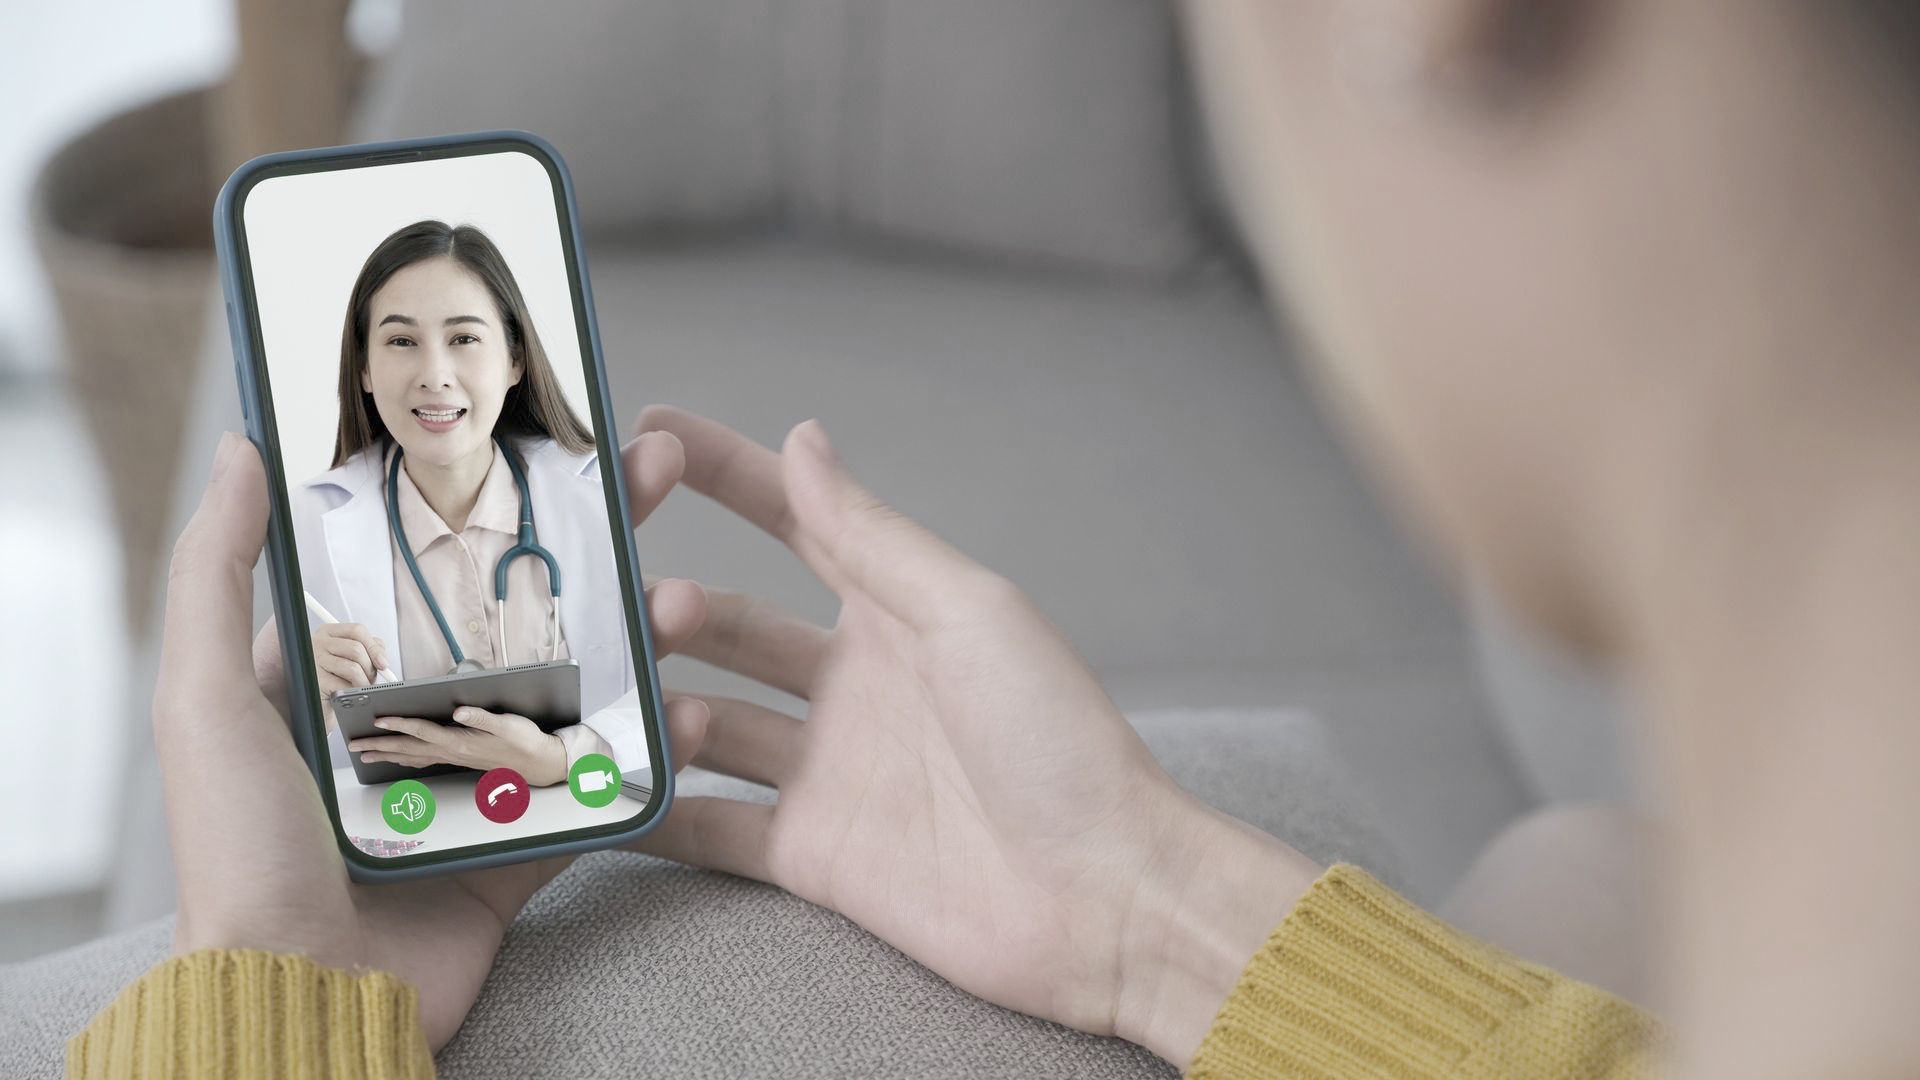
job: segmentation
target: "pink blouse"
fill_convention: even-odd
[[[403,466],[398,477],[397,510],[414,557],[465,656],[492,668],[570,658],[567,642],[554,625],[554,605],[544,562],[536,557],[517,558],[509,568],[504,627],[495,598],[494,575],[499,559],[518,542],[519,495],[501,448],[495,443],[492,462],[462,531],[454,532],[425,499]],[[449,674],[455,665],[444,637],[396,545],[390,544],[398,621],[400,670],[409,679]],[[566,748],[569,764],[585,753],[612,753],[592,729],[577,724],[556,731]]]
[[[505,627],[501,625],[494,587],[495,567],[502,556],[516,544],[520,499],[500,446],[494,445],[493,460],[462,531],[455,533],[429,505],[403,466],[399,472],[397,502],[399,517],[415,559],[465,656],[492,668],[568,658],[563,634],[555,641],[554,606],[543,561],[533,557],[516,558],[509,571]],[[443,635],[396,545],[392,549],[402,671],[411,679],[451,673],[455,663]]]

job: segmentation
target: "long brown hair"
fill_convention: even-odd
[[[480,230],[470,225],[450,226],[438,220],[423,220],[403,227],[386,237],[366,259],[352,290],[343,329],[338,390],[340,409],[333,468],[389,434],[361,380],[368,364],[369,307],[372,297],[398,270],[430,258],[450,257],[471,272],[487,287],[503,321],[510,357],[521,364],[522,379],[507,391],[494,432],[548,437],[574,455],[594,450],[592,431],[574,414],[552,370],[517,282],[495,244]]]

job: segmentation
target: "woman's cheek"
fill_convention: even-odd
[[[392,390],[376,381],[373,393],[375,408],[389,431],[398,431],[405,428],[404,420],[411,419],[402,399],[394,394]]]
[[[505,397],[511,388],[511,382],[507,374],[507,361],[503,358],[499,366],[492,371],[486,393],[485,406],[487,425],[489,429],[503,411]]]

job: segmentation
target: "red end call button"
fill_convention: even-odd
[[[513,769],[502,767],[488,771],[481,776],[474,790],[474,798],[480,813],[490,821],[503,824],[515,821],[525,813],[531,800],[529,786],[522,775]]]

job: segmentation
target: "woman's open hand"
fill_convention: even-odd
[[[847,916],[963,988],[998,1003],[1095,1033],[1118,1033],[1184,1065],[1252,953],[1319,869],[1278,841],[1203,805],[1171,782],[1070,645],[1019,590],[879,501],[843,470],[814,422],[795,428],[778,455],[715,423],[678,410],[652,409],[642,427],[674,432],[687,450],[686,482],[785,542],[841,599],[838,623],[828,630],[744,596],[712,592],[707,623],[682,651],[807,700],[805,720],[744,702],[710,697],[706,736],[692,763],[775,786],[776,805],[683,796],[638,849],[774,883]]]
[[[177,954],[210,947],[249,948],[305,955],[320,963],[350,970],[376,968],[396,974],[417,988],[429,1043],[437,1050],[456,1032],[481,987],[508,924],[534,892],[564,868],[569,859],[556,858],[402,884],[367,887],[351,883],[312,776],[256,673],[251,652],[252,570],[263,548],[268,512],[266,477],[257,450],[240,435],[224,436],[202,504],[176,545],[169,581],[166,630],[153,716],[178,884]],[[633,521],[640,522],[679,479],[681,448],[668,436],[647,436],[629,445],[625,456]],[[668,652],[700,626],[705,594],[691,583],[667,581],[647,590],[657,649]],[[686,698],[668,703],[666,725],[676,761],[697,741],[706,717],[701,702]]]
[[[348,748],[366,762],[390,762],[416,768],[445,763],[483,771],[499,767],[513,768],[534,786],[548,786],[566,781],[569,770],[565,746],[558,736],[544,732],[531,719],[515,714],[493,712],[465,705],[453,712],[454,725],[444,725],[427,719],[389,716],[376,718],[373,725],[396,734],[360,738],[349,741]]]

